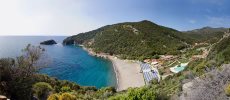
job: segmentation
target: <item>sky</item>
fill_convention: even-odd
[[[89,31],[107,25],[124,22],[135,22],[143,20],[148,20],[161,25],[176,29],[180,31],[183,31],[195,29],[207,26],[214,27],[230,27],[230,0],[0,0],[0,35],[63,35],[67,36]]]

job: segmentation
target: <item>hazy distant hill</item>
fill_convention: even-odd
[[[191,31],[187,31],[184,33],[188,33],[190,36],[191,37],[197,42],[202,42],[213,43],[217,42],[223,35],[225,31],[226,33],[227,29],[228,28],[221,28],[223,27],[219,28],[205,27],[204,28],[192,30]]]
[[[179,50],[184,48],[188,45],[186,44],[191,44],[192,42],[189,36],[183,33],[173,29],[161,26],[158,25],[149,21],[143,20],[145,21],[137,22],[129,22],[116,24],[103,27],[89,32],[83,33],[70,37],[69,37],[62,42],[65,44],[73,44],[74,42],[79,44],[83,44],[91,47],[97,52],[103,52],[122,56],[123,57],[132,59],[148,57],[151,57],[157,54],[175,54],[179,53]]]

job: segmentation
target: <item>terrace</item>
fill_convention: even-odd
[[[149,84],[151,80],[156,79],[157,79],[159,83],[160,79],[160,77],[159,73],[157,69],[152,67],[152,66],[146,63],[141,63],[140,67],[141,65],[141,72],[143,72],[143,74],[146,84]]]

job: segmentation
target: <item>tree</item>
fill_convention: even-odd
[[[22,100],[30,100],[32,96],[32,85],[35,83],[34,76],[37,71],[38,68],[42,68],[38,65],[39,60],[42,56],[43,52],[42,48],[40,46],[36,46],[28,45],[23,51],[23,55],[16,58],[15,59],[11,58],[6,58],[0,59],[0,70],[2,74],[0,74],[0,93],[4,94],[11,99]]]
[[[39,100],[43,100],[47,98],[49,94],[52,94],[50,93],[54,90],[53,89],[50,85],[50,84],[43,82],[39,82],[33,85],[34,96],[35,95]]]

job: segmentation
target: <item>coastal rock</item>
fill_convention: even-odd
[[[56,41],[52,40],[46,40],[48,41],[44,41],[39,44],[46,45],[50,45],[57,44]]]

